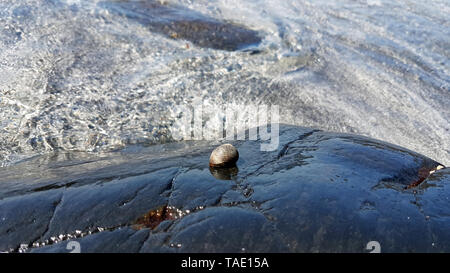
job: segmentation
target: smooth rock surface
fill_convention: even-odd
[[[324,132],[295,126],[280,125],[280,144],[277,150],[270,152],[260,151],[261,141],[234,141],[233,145],[239,150],[240,158],[235,168],[217,176],[209,170],[209,152],[221,142],[193,141],[165,144],[146,147],[130,147],[123,151],[97,156],[76,153],[37,157],[0,170],[0,251],[68,252],[67,243],[72,240],[79,241],[82,252],[368,252],[365,247],[369,241],[379,241],[382,252],[450,252],[450,171],[446,168],[433,172],[414,187],[407,187],[420,180],[424,170],[432,170],[441,164],[414,152],[386,143],[360,136]]]

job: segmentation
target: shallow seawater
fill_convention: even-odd
[[[450,164],[450,7],[449,1],[273,1],[269,0],[241,1],[224,0],[210,1],[143,1],[176,10],[179,18],[201,17],[212,22],[225,22],[257,32],[261,38],[260,43],[247,48],[228,50],[206,47],[187,36],[177,37],[164,30],[149,26],[149,22],[159,21],[157,14],[150,14],[153,19],[145,19],[133,9],[126,10],[128,1],[119,1],[126,13],[114,12],[117,1],[57,0],[1,0],[0,5],[0,165],[7,165],[32,156],[57,150],[100,153],[137,144],[169,143],[180,130],[178,105],[202,101],[205,108],[233,103],[239,105],[279,105],[281,122],[333,131],[357,133],[393,143],[418,152],[444,164]],[[215,121],[217,113],[210,111],[203,118]]]

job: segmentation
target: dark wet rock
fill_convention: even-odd
[[[174,39],[182,39],[187,40],[198,46],[203,47],[232,51],[245,48],[251,45],[259,44],[261,39],[257,31],[249,29],[244,26],[229,22],[222,22],[187,8],[170,4],[146,0],[148,1],[108,1],[100,2],[99,5],[110,12],[124,16],[147,27],[153,32],[160,33]]]
[[[80,253],[110,253],[119,251],[123,253],[135,253],[139,251],[142,245],[148,237],[149,229],[145,229],[137,231],[131,228],[126,227],[124,228],[120,228],[110,231],[109,230],[93,234],[86,237],[72,240],[80,243]],[[36,253],[64,253],[71,252],[72,248],[67,248],[67,240],[65,242],[33,249],[31,252]]]
[[[177,171],[174,169],[167,169],[149,174],[126,178],[112,181],[106,185],[102,184],[88,185],[66,189],[48,227],[48,232],[42,236],[41,240],[57,234],[70,234],[77,230],[86,230],[97,227],[117,227],[125,225],[133,221],[146,212],[151,208],[160,206],[165,204],[165,198],[159,195],[167,189],[170,184],[173,176]]]
[[[240,157],[236,167],[218,172],[209,168],[209,154],[220,143],[203,141],[180,142],[126,150],[97,157],[86,155],[39,157],[0,170],[0,251],[69,252],[67,245],[69,241],[79,241],[82,252],[368,252],[365,247],[369,241],[379,241],[382,252],[450,252],[450,171],[446,168],[437,170],[440,164],[421,155],[397,146],[360,136],[324,132],[301,127],[280,125],[279,149],[271,152],[260,151],[261,141],[236,141],[232,143],[239,151]]]
[[[201,206],[213,206],[219,203],[221,196],[227,191],[232,189],[235,184],[233,181],[228,181],[218,180],[211,175],[208,168],[201,170],[198,169],[188,170],[180,174],[175,180],[172,187],[172,190],[168,204],[177,208],[184,210],[192,210]]]
[[[187,252],[244,252],[247,250],[261,252],[274,252],[287,251],[288,249],[282,240],[280,234],[275,231],[272,223],[266,219],[264,215],[247,207],[211,207],[189,215],[184,217],[179,221],[175,223],[166,232],[170,237],[167,238],[168,246],[174,248]],[[143,251],[152,246],[150,243],[143,247]]]
[[[53,190],[53,191],[34,193],[24,196],[20,196],[4,199],[0,201],[0,251],[18,248],[21,243],[29,244],[37,240],[47,232],[49,224],[52,220],[55,209],[61,200],[62,190]]]

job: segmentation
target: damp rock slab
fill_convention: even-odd
[[[86,160],[91,178],[87,179],[86,172],[80,172],[82,165],[72,166],[61,161],[42,164],[43,160],[24,162],[8,168],[0,169],[0,251],[59,252],[71,252],[67,247],[68,241],[79,241],[82,252],[368,252],[365,247],[369,241],[379,241],[382,252],[450,252],[450,172],[448,168],[438,169],[441,164],[419,154],[394,145],[361,136],[325,132],[296,126],[279,125],[279,148],[269,152],[259,150],[263,141],[234,141],[233,145],[239,150],[240,158],[229,180],[215,178],[208,165],[209,155],[220,143],[203,141],[160,145],[135,151],[131,154],[124,152],[111,155],[109,166],[102,157],[102,164],[95,168],[95,157]],[[29,178],[18,181],[13,191],[1,185],[11,185],[11,172],[22,169],[41,174],[34,185]],[[61,177],[61,183],[55,186],[55,165],[65,169],[63,173],[72,173],[71,178]],[[47,181],[45,174],[52,172]]]
[[[162,34],[170,38],[175,39],[187,40],[200,47],[231,51],[239,50],[252,45],[258,45],[261,41],[260,34],[256,31],[235,23],[221,21],[181,6],[165,3],[163,4],[159,1],[103,1],[98,5],[112,13],[121,15],[146,27],[151,31]]]

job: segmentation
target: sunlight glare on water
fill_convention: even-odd
[[[326,130],[362,134],[409,148],[444,164],[450,164],[450,21],[450,3],[446,1],[284,1],[266,0],[244,1],[225,0],[207,1],[164,1],[163,5],[180,8],[180,16],[197,13],[222,21],[237,23],[259,32],[262,38],[256,55],[244,50],[228,51],[196,46],[189,41],[174,39],[153,31],[139,20],[133,20],[133,9],[128,17],[114,12],[107,5],[114,1],[0,0],[0,164],[5,165],[38,154],[58,150],[98,152],[121,148],[131,144],[150,144],[170,141],[178,129],[176,106],[201,99],[212,105],[237,104],[274,104],[280,106],[280,122],[318,128]]]

